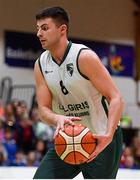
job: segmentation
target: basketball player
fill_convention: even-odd
[[[57,136],[59,130],[64,128],[64,124],[72,124],[78,122],[87,126],[93,133],[97,141],[97,146],[95,151],[90,157],[88,162],[78,165],[70,165],[61,160],[57,155],[54,149],[50,149],[45,156],[42,161],[34,176],[35,179],[72,179],[81,172],[82,172],[84,178],[88,179],[105,178],[103,179],[115,178],[117,173],[121,154],[122,142],[121,130],[119,126],[119,120],[120,120],[123,108],[123,101],[119,91],[117,89],[108,72],[102,64],[96,53],[87,47],[81,44],[75,44],[68,40],[69,19],[66,11],[60,7],[51,7],[53,8],[44,9],[36,15],[37,25],[37,34],[42,46],[45,50],[38,59],[35,64],[34,72],[35,74],[37,99],[40,112],[43,121],[56,127],[56,129],[54,137]]]

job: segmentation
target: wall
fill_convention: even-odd
[[[13,30],[29,32],[36,32],[35,20],[34,16],[39,9],[43,7],[50,6],[61,6],[65,8],[69,12],[71,21],[70,32],[70,37],[78,37],[83,39],[87,39],[107,41],[111,41],[125,43],[134,44],[134,36],[135,34],[133,13],[136,8],[132,1],[133,0],[105,0],[85,0],[87,1],[81,0],[73,0],[69,1],[65,0],[24,0],[26,1],[18,0],[11,0],[13,1],[5,0],[0,0],[0,22],[1,26],[0,31],[0,78],[7,76],[11,76],[15,84],[34,84],[34,78],[32,69],[18,68],[8,67],[4,62],[4,40],[3,33],[5,29],[9,30]],[[136,86],[134,80],[129,78],[114,78],[113,78],[123,95],[126,102],[133,103],[133,105],[136,101]],[[134,118],[137,119],[137,117]]]
[[[38,10],[38,9],[42,7],[42,0],[24,0],[26,1],[18,0],[11,0],[13,1],[5,0],[1,0],[0,3],[0,22],[1,26],[0,31],[0,77],[9,76],[11,76],[14,81],[15,84],[27,84],[34,83],[33,70],[26,69],[22,68],[17,68],[9,67],[5,64],[4,63],[4,38],[3,36],[4,30],[15,30],[20,31],[31,32],[35,31],[36,28],[35,23],[35,17],[34,19],[35,14]]]
[[[47,0],[43,2],[49,6],[56,6],[60,5],[68,10],[69,13],[71,18],[71,29],[70,33],[74,36],[84,38],[102,40],[111,40],[132,41],[132,43],[134,39],[133,12],[135,8],[134,4],[133,4],[132,0],[104,0],[88,0],[84,1],[78,0],[74,1],[74,0],[69,1],[63,0],[51,1]]]
[[[0,33],[0,77],[8,75],[12,76],[15,83],[34,83],[33,71],[20,68],[16,68],[8,67],[4,63],[4,52],[3,50],[4,46],[3,31],[6,29],[30,32],[35,32],[36,29],[34,16],[39,9],[46,6],[61,6],[67,9],[71,17],[71,21],[70,36],[91,39],[95,40],[120,41],[134,43],[134,35],[133,16],[134,6],[131,0],[113,0],[115,1],[109,0],[104,1],[94,0],[88,0],[84,1],[78,0],[77,1],[73,0],[69,1],[65,0],[59,0],[55,1],[49,0],[24,0],[26,1],[18,0],[11,0],[13,1],[5,0],[0,0],[0,22],[1,26]]]

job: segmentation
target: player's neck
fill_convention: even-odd
[[[61,41],[54,47],[56,48],[54,48],[50,51],[52,56],[58,64],[60,64],[62,60],[68,45],[69,41],[67,39],[63,41]]]

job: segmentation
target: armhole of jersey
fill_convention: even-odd
[[[78,62],[79,56],[82,50],[89,50],[89,48],[81,48],[78,53],[76,61],[78,71],[82,77],[83,77],[88,80],[89,80],[89,78],[81,72],[79,66]]]
[[[38,60],[38,66],[39,64],[40,71],[44,79],[45,79],[41,65],[40,60],[40,56]]]
[[[107,117],[108,117],[108,108],[109,104],[105,96],[102,96],[101,102]]]

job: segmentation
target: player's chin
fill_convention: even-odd
[[[46,41],[40,41],[41,45],[43,49],[46,49],[47,47]]]
[[[46,50],[47,48],[48,47],[44,44],[41,44],[43,49]]]

